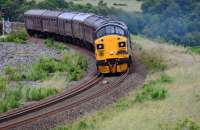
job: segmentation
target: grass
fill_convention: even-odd
[[[7,87],[7,83],[8,85],[7,81],[8,80],[4,77],[0,76],[0,92],[5,90]]]
[[[192,52],[196,54],[200,54],[200,46],[195,46],[197,47],[189,47],[188,50],[190,52]]]
[[[148,100],[158,100],[165,99],[167,95],[167,91],[168,92],[166,88],[161,87],[162,84],[165,83],[171,83],[172,81],[171,77],[167,76],[169,75],[163,74],[162,74],[159,80],[153,80],[145,84],[144,85],[142,89],[137,93],[135,100],[137,102],[142,102]]]
[[[37,101],[45,98],[49,96],[54,95],[65,88],[71,80],[72,81],[79,80],[87,69],[88,66],[86,58],[80,55],[65,49],[65,46],[61,47],[59,44],[59,46],[53,41],[49,40],[47,43],[50,47],[58,49],[62,51],[63,58],[57,59],[44,57],[39,60],[38,63],[33,64],[30,66],[22,66],[16,67],[8,66],[4,67],[4,72],[0,76],[0,113],[9,111],[11,109],[16,108],[20,106],[29,101]],[[41,84],[34,87],[26,86],[28,85],[21,84],[21,81],[37,81]],[[11,86],[13,81],[19,85],[16,86]]]
[[[10,66],[5,67],[4,71],[9,80],[16,81],[31,81],[44,80],[48,79],[51,75],[57,72],[67,72],[67,76],[66,80],[72,81],[80,79],[87,68],[87,62],[85,58],[79,54],[65,54],[65,57],[64,55],[63,60],[59,60],[45,57],[46,58],[41,58],[38,63],[34,64],[30,67],[30,66],[27,68],[19,68],[17,69]]]
[[[20,85],[15,88],[11,88],[11,87],[6,90],[2,96],[1,94],[0,105],[0,112],[5,112],[11,109],[16,108],[23,104],[27,101],[36,101],[47,97],[53,95],[55,95],[59,90],[55,88],[51,87],[35,87],[37,88],[29,87]]]
[[[122,0],[124,1],[116,0],[104,0],[108,5],[108,7],[113,7],[122,9],[129,12],[137,11],[141,11],[141,7],[142,3],[141,1],[133,0]],[[81,4],[86,5],[88,3],[92,4],[93,5],[97,5],[100,0],[65,0],[68,2],[72,1],[73,2],[77,4]],[[37,2],[41,2],[43,0],[36,0]],[[122,5],[124,6],[119,6]]]
[[[26,32],[24,31],[20,31],[18,32],[13,32],[9,34],[4,36],[5,37],[1,36],[0,38],[0,42],[14,42],[20,44],[26,43],[27,37],[28,36]]]
[[[136,58],[139,59],[143,52],[154,55],[155,56],[162,57],[162,59],[167,66],[168,67],[161,71],[159,70],[148,74],[145,84],[149,85],[152,81],[157,82],[155,84],[162,88],[159,92],[166,88],[167,92],[164,99],[165,100],[156,100],[152,99],[141,102],[135,102],[135,99],[140,91],[145,91],[143,86],[129,93],[129,95],[120,99],[115,103],[107,107],[100,111],[93,113],[78,120],[71,124],[58,126],[58,129],[75,130],[79,129],[86,130],[181,130],[185,129],[190,130],[199,130],[200,118],[200,78],[200,56],[195,54],[188,53],[187,48],[171,45],[166,43],[164,44],[158,43],[139,36],[132,36],[132,41],[136,41],[134,53]]]
[[[52,48],[56,49],[60,51],[68,50],[68,49],[64,44],[53,40],[54,39],[49,38],[45,40],[45,44],[48,48]]]

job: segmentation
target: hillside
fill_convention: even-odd
[[[140,12],[141,10],[141,6],[142,2],[135,0],[122,0],[124,1],[116,0],[104,0],[104,3],[105,1],[108,5],[108,7],[113,7],[122,9],[129,12],[138,11]],[[80,4],[87,5],[85,4],[89,3],[93,5],[98,5],[98,4],[100,0],[66,0],[64,1],[70,2],[74,2],[76,4]],[[35,0],[38,2],[44,1],[42,0]],[[31,0],[27,0],[29,1]]]
[[[166,90],[167,94],[160,99],[148,98],[139,102],[134,102],[140,92],[145,92],[143,87],[139,86],[137,90],[133,90],[133,91],[129,93],[129,96],[125,97],[118,101],[114,104],[106,108],[101,111],[94,113],[92,115],[81,118],[80,120],[68,126],[60,126],[57,128],[62,128],[64,127],[68,130],[75,130],[79,129],[84,130],[160,130],[180,130],[184,129],[193,130],[200,130],[200,116],[200,72],[199,74],[200,66],[200,56],[191,52],[186,48],[179,46],[158,43],[138,36],[133,36],[132,39],[136,42],[134,51],[136,58],[145,63],[150,72],[149,73],[146,80],[146,87],[151,81],[155,81],[154,82],[151,87],[153,88],[159,86],[159,90]],[[161,72],[161,70],[156,70],[155,67],[159,68],[162,64],[166,64],[167,67]],[[165,76],[159,76],[165,73]],[[157,93],[162,96],[163,93]],[[157,91],[155,88],[153,91]],[[152,67],[154,69],[152,72]],[[147,93],[150,91],[146,91]]]

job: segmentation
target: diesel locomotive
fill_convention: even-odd
[[[39,10],[33,9],[35,10],[29,10],[24,14],[25,18],[25,26],[28,33],[32,36],[54,37],[60,40],[68,41],[70,40],[73,44],[77,43],[82,46],[89,48],[95,52],[97,71],[102,74],[109,73],[118,73],[127,71],[132,63],[132,53],[131,49],[132,49],[130,37],[127,25],[121,21],[115,20],[104,16],[100,16],[92,13],[70,12],[59,11],[43,10]]]

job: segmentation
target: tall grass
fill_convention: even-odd
[[[162,73],[159,80],[157,80],[149,81],[148,83],[144,84],[143,88],[137,93],[135,100],[137,102],[142,102],[148,100],[158,100],[165,99],[167,95],[167,91],[168,92],[166,88],[161,87],[161,84],[166,83],[171,83],[173,81],[171,77],[170,77],[164,73]]]
[[[195,54],[200,54],[200,46],[197,46],[193,47],[189,47],[188,50],[190,52],[197,53]]]
[[[19,107],[22,104],[27,101],[35,101],[40,100],[52,95],[54,95],[59,92],[58,91],[56,88],[50,87],[36,87],[36,88],[25,86],[20,85],[15,88],[9,88],[5,91],[3,96],[1,97],[0,102],[0,112],[5,112],[11,109]]]
[[[175,125],[169,124],[161,124],[159,125],[160,129],[161,130],[200,130],[200,124],[191,119],[187,118],[186,119],[177,121]]]
[[[6,66],[4,70],[9,80],[18,81],[23,81],[23,80],[27,81],[31,81],[44,80],[46,79],[53,74],[57,72],[66,72],[68,73],[67,78],[67,80],[71,81],[73,80],[77,80],[81,78],[83,73],[87,68],[88,65],[86,59],[78,54],[65,54],[63,60],[59,60],[45,57],[40,59],[38,63],[34,64],[30,67],[23,70],[21,69],[17,69],[10,66]]]
[[[6,37],[1,37],[0,40],[2,42],[9,42],[22,43],[26,43],[27,37],[28,36],[26,32],[24,31],[21,31],[17,32],[13,32],[5,36]]]
[[[58,42],[51,38],[49,38],[45,40],[45,45],[49,48],[54,48],[60,51],[65,51],[63,50],[69,49],[62,43]]]
[[[4,77],[0,76],[0,92],[5,90],[7,87],[7,83],[8,85],[7,81],[8,80]]]

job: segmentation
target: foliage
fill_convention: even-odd
[[[7,79],[4,77],[0,76],[0,92],[5,90],[7,87]]]
[[[66,47],[63,43],[57,42],[50,38],[49,38],[45,40],[45,45],[49,48],[54,48],[58,50],[63,51],[68,48],[66,48]]]
[[[193,120],[188,118],[186,118],[186,119],[178,121],[179,122],[176,122],[175,126],[172,127],[172,125],[166,124],[160,124],[160,130],[200,130],[200,124],[199,124]]]
[[[4,15],[12,20],[18,20],[23,21],[23,13],[27,10],[33,8],[47,9],[56,10],[67,10],[74,11],[89,12],[103,15],[112,17],[113,19],[117,19],[122,20],[128,25],[131,32],[135,34],[140,34],[156,39],[163,39],[170,42],[174,43],[178,43],[182,44],[186,46],[194,46],[199,45],[200,41],[200,14],[199,16],[200,2],[197,0],[190,0],[186,1],[174,0],[143,0],[142,8],[143,12],[128,12],[112,7],[108,7],[107,3],[101,0],[97,6],[93,6],[93,5],[89,3],[84,5],[78,4],[74,4],[73,2],[69,2],[62,0],[44,0],[37,3],[33,0],[32,1],[22,0],[21,1],[15,0],[11,2],[9,0],[5,0],[0,2],[0,10]]]
[[[164,61],[162,57],[157,55],[153,55],[153,52],[150,56],[148,53],[144,52],[142,52],[141,56],[140,54],[140,59],[143,64],[144,62],[144,64],[147,68],[149,70],[153,72],[158,71],[162,71],[166,69],[167,67],[167,66]]]
[[[195,46],[197,47],[190,47],[189,46],[188,51],[194,52],[192,53],[200,54],[200,46]]]
[[[34,101],[42,99],[52,95],[54,95],[59,92],[58,91],[56,88],[46,87],[41,87],[37,88],[29,87],[20,85],[15,88],[9,88],[4,92],[5,94],[1,97],[0,104],[0,112],[5,112],[13,108],[17,108],[18,107],[25,101]]]
[[[32,81],[43,80],[47,79],[50,75],[55,73],[58,72],[68,72],[67,80],[71,81],[80,79],[81,78],[84,71],[86,71],[88,65],[86,59],[82,56],[78,54],[65,54],[63,60],[59,60],[45,57],[40,59],[38,63],[34,64],[30,67],[26,68],[19,68],[17,69],[10,66],[6,66],[4,69],[4,71],[9,80],[18,81],[24,81],[22,80],[28,81]]]
[[[168,92],[165,88],[161,87],[161,84],[166,83],[170,83],[172,82],[172,78],[167,75],[164,73],[162,73],[160,79],[158,80],[154,80],[149,82],[145,84],[144,85],[141,91],[138,92],[136,97],[135,100],[137,102],[142,102],[146,100],[158,100],[166,98],[167,92]]]
[[[49,96],[54,95],[59,92],[58,91],[56,88],[47,87],[49,88],[45,87],[47,88],[28,88],[27,91],[27,100],[31,100],[30,101],[34,100],[35,101],[40,100]]]
[[[26,43],[27,37],[27,33],[24,31],[20,31],[18,32],[13,32],[9,34],[4,37],[1,37],[0,40],[2,42],[9,42],[22,43]]]

